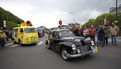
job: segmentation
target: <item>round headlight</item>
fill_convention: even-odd
[[[91,44],[94,45],[94,41],[91,41]]]
[[[93,49],[93,46],[91,46],[91,49]]]
[[[76,46],[74,45],[72,45],[72,50],[75,50],[76,48]]]

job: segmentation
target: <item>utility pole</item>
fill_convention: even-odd
[[[116,14],[115,18],[116,24],[118,21],[118,12],[117,5],[118,1],[116,0],[116,12],[115,16]]]
[[[73,15],[73,21],[75,24],[75,12],[71,12],[69,13]]]

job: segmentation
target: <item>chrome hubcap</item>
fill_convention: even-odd
[[[62,56],[64,59],[68,59],[67,55],[67,51],[66,50],[62,50]]]

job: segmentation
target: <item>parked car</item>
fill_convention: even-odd
[[[87,55],[92,55],[96,53],[97,51],[97,47],[95,46],[93,40],[92,42],[90,38],[85,39],[84,37],[73,36],[75,35],[69,30],[67,29],[58,29],[60,30],[55,30],[51,31],[51,33],[49,35],[47,40],[46,41],[46,45],[48,49],[52,49],[59,53],[64,60],[69,60],[71,58],[81,57]]]

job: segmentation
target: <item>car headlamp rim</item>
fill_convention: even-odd
[[[93,46],[91,46],[92,51],[93,50]]]
[[[94,45],[94,41],[91,41],[91,44]]]
[[[76,47],[73,43],[72,48],[72,50],[76,50]]]

